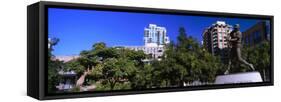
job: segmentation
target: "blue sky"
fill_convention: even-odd
[[[202,34],[204,29],[217,21],[224,21],[228,24],[232,25],[236,24],[240,24],[242,32],[255,24],[261,20],[255,19],[249,19],[227,18],[199,16],[174,15],[160,14],[136,13],[103,11],[87,10],[70,9],[54,8],[49,8],[48,21],[48,26],[49,38],[53,38],[55,37],[60,39],[60,41],[54,48],[53,55],[78,55],[82,50],[86,50],[90,49],[93,44],[99,42],[105,42],[109,46],[118,46],[122,45],[127,46],[140,46],[144,44],[143,40],[144,28],[151,24],[155,24],[159,26],[166,27],[167,31],[167,34],[172,41],[176,41],[176,37],[178,36],[178,31],[179,27],[184,27],[188,36],[191,36],[195,38],[199,41],[202,41]]]

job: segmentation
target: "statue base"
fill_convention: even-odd
[[[260,82],[264,82],[263,81],[259,72],[255,71],[253,72],[248,72],[238,73],[232,74],[220,75],[216,77],[215,84],[227,84],[242,83]]]

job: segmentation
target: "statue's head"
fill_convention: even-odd
[[[235,24],[234,26],[234,30],[239,30],[240,29],[240,25],[239,24]]]

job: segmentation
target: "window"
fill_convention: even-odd
[[[254,35],[254,42],[259,42],[261,39],[261,35],[260,31],[255,31],[253,35]]]
[[[145,32],[145,37],[148,37],[149,33],[149,31],[147,29]]]
[[[148,43],[151,43],[152,42],[152,38],[149,38]]]
[[[222,48],[222,43],[219,43],[219,48]]]
[[[219,40],[222,40],[223,38],[221,33],[219,36]]]
[[[249,39],[247,38],[245,38],[245,44],[249,45],[247,44],[249,44]]]

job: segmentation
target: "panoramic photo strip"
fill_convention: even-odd
[[[235,18],[186,15],[157,14],[130,12],[104,11],[76,9],[52,8],[48,8],[48,83],[48,93],[64,93],[87,92],[122,90],[134,90],[164,88],[177,88],[195,86],[231,84],[262,82],[266,82],[270,81],[270,59],[271,54],[270,49],[270,20],[259,19]]]

